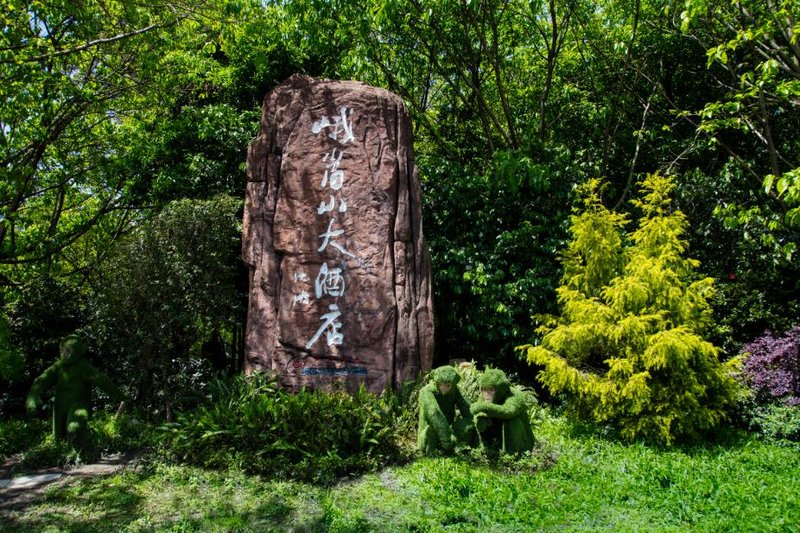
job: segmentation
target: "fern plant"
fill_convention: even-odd
[[[324,483],[332,482],[342,476],[374,470],[386,464],[403,460],[411,453],[399,446],[409,430],[403,417],[405,409],[390,391],[378,397],[362,389],[352,395],[343,390],[329,391],[303,389],[295,393],[281,389],[274,376],[255,374],[212,383],[210,398],[190,411],[177,414],[176,421],[163,425],[159,451],[165,459],[213,468],[237,468],[252,473]]]
[[[642,215],[635,231],[623,238],[627,219],[603,206],[600,181],[590,181],[582,190],[583,209],[571,217],[572,240],[561,258],[565,272],[557,292],[561,315],[536,330],[542,337],[540,344],[523,346],[528,362],[543,367],[537,378],[554,394],[564,394],[571,411],[582,418],[617,427],[624,439],[642,438],[665,444],[715,428],[725,416],[727,405],[732,404],[737,386],[728,369],[718,361],[718,349],[703,338],[713,323],[708,299],[713,292],[712,279],[697,276],[698,262],[686,257],[687,243],[684,237],[687,225],[684,214],[671,208],[672,178],[653,173],[642,182],[640,198],[633,202]]]

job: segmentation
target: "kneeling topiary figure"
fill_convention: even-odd
[[[522,392],[511,387],[506,375],[500,369],[487,369],[481,377],[479,382],[483,399],[471,405],[471,411],[474,416],[474,423],[479,435],[482,446],[487,449],[498,450],[511,454],[520,453],[531,450],[534,445],[534,439],[528,415],[528,408]]]
[[[439,452],[450,453],[457,444],[472,445],[475,437],[470,410],[470,406],[457,385],[460,377],[452,366],[443,366],[433,370],[430,375],[430,381],[420,390],[419,399],[418,446],[424,454],[433,454]],[[460,417],[456,418],[456,409],[460,413]]]
[[[41,403],[41,396],[47,390],[54,387],[53,418],[52,429],[55,439],[64,439],[77,448],[82,449],[88,445],[88,421],[91,410],[91,394],[92,386],[97,386],[117,400],[122,396],[119,391],[108,378],[86,360],[87,347],[78,335],[70,335],[60,343],[60,358],[43,372],[33,383],[26,402],[27,409],[33,413]]]

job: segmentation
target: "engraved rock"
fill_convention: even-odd
[[[274,371],[286,387],[326,387],[341,381],[350,391],[363,384],[374,393],[396,386],[430,368],[433,351],[433,326],[430,260],[422,230],[420,186],[413,155],[410,121],[402,100],[392,93],[356,82],[321,80],[295,75],[265,97],[259,136],[249,146],[247,166],[248,177],[243,228],[243,258],[250,270],[250,294],[245,344],[245,371]]]

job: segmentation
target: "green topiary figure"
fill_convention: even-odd
[[[121,398],[121,394],[109,379],[86,360],[87,347],[78,335],[70,335],[60,343],[60,358],[42,373],[33,383],[26,404],[29,412],[34,412],[41,403],[41,397],[44,392],[54,386],[53,427],[53,434],[56,439],[64,439],[77,448],[85,448],[88,443],[88,420],[91,409],[91,390],[92,384],[100,388],[116,399]]]
[[[443,366],[433,370],[430,375],[430,382],[421,389],[419,397],[418,447],[425,454],[431,454],[437,452],[450,452],[457,444],[472,445],[475,437],[470,411],[470,406],[457,385],[460,377],[452,366]],[[456,408],[460,412],[460,417],[456,419]]]
[[[472,404],[471,409],[482,446],[487,449],[498,450],[509,454],[520,453],[531,450],[534,445],[534,439],[528,415],[528,407],[522,392],[510,386],[508,379],[502,371],[497,369],[487,369],[481,377],[480,384],[483,400]]]

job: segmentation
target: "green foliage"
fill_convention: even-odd
[[[751,413],[750,422],[750,429],[757,431],[760,434],[773,439],[783,439],[798,442],[800,442],[800,407],[787,405],[774,404],[755,407]]]
[[[247,143],[256,134],[255,126],[258,122],[258,114],[250,110],[240,110],[229,104],[200,102],[195,105],[183,107],[174,111],[167,121],[160,116],[149,117],[140,124],[130,124],[130,140],[134,145],[127,155],[125,163],[129,178],[126,184],[126,196],[132,203],[161,205],[182,198],[196,198],[207,199],[223,194],[238,196],[242,193],[244,177],[243,168]]]
[[[131,387],[140,406],[166,410],[167,415],[212,373],[211,361],[202,358],[202,344],[217,335],[229,339],[241,328],[240,298],[237,286],[241,201],[225,196],[218,196],[208,200],[182,200],[173,202],[141,225],[118,246],[107,266],[94,303],[94,318],[92,329],[96,343],[120,382]],[[216,354],[222,368],[236,368],[235,353]]]
[[[677,183],[675,196],[677,206],[686,214],[692,225],[687,230],[687,239],[694,254],[701,259],[704,273],[716,278],[715,291],[711,300],[718,328],[709,336],[722,350],[727,358],[740,352],[742,344],[750,341],[766,330],[782,331],[790,327],[800,312],[800,301],[795,297],[800,287],[800,267],[781,250],[798,242],[799,232],[782,226],[780,213],[764,202],[766,198],[761,189],[750,187],[751,178],[733,164],[727,164],[719,174],[694,171],[682,176]],[[748,211],[759,216],[750,216],[739,209],[744,205],[749,206]]]
[[[9,420],[0,424],[0,457],[16,455],[16,459],[10,463],[15,471],[26,471],[45,468],[62,467],[79,463],[96,458],[96,451],[91,438],[80,452],[70,442],[55,437],[51,428],[51,424],[41,420]]]
[[[103,454],[133,451],[142,451],[154,446],[158,439],[156,428],[152,425],[143,422],[140,415],[123,412],[115,413],[110,413],[106,411],[100,411],[93,416],[89,423],[90,428],[96,449]]]
[[[178,415],[175,422],[164,426],[161,453],[180,462],[215,468],[234,468],[275,477],[329,483],[341,477],[365,472],[404,458],[407,453],[400,445],[408,428],[401,424],[403,408],[391,392],[376,397],[362,389],[355,394],[339,391],[302,390],[294,394],[278,388],[274,380],[261,375],[214,382],[209,398],[195,409]]]
[[[0,124],[0,176],[0,274],[17,281],[27,273],[17,265],[31,262],[47,268],[50,262],[127,204],[122,192],[128,175],[119,163],[126,146],[124,121],[142,110],[142,101],[154,96],[150,90],[161,70],[166,38],[194,9],[177,3],[167,10],[164,5],[142,6],[114,0],[100,4],[61,2],[5,2],[0,8],[5,25],[0,42],[0,74],[5,81],[0,91],[4,103]]]
[[[562,216],[568,211],[570,184],[579,171],[570,167],[569,155],[565,153],[552,162],[546,154],[547,162],[539,165],[543,186],[535,188],[526,182],[514,183],[517,179],[491,167],[483,169],[436,158],[420,157],[419,162],[423,182],[425,229],[432,256],[434,299],[437,318],[437,350],[441,358],[472,359],[479,362],[507,366],[515,364],[512,348],[524,340],[526,330],[532,327],[530,315],[552,311],[554,305],[552,294],[559,269],[554,255],[566,235]],[[513,153],[504,157],[522,158],[522,153]]]
[[[583,418],[616,426],[624,439],[644,438],[665,444],[718,427],[735,392],[735,382],[719,362],[716,348],[703,338],[713,324],[707,299],[713,287],[710,279],[696,279],[697,261],[686,258],[685,216],[670,209],[673,180],[654,173],[643,182],[641,198],[633,202],[643,214],[636,230],[628,235],[628,243],[610,237],[622,226],[622,218],[602,207],[597,183],[591,183],[584,193],[585,210],[573,217],[573,239],[603,243],[592,257],[572,245],[563,256],[565,274],[558,295],[562,314],[555,324],[540,327],[543,337],[539,345],[522,347],[530,363],[543,366],[538,379],[554,394],[565,394],[574,412]]]
[[[126,452],[134,450],[139,452],[155,445],[157,441],[157,435],[154,427],[143,423],[133,416],[124,413],[112,414],[105,411],[98,411],[89,422],[89,434],[88,443],[83,450],[76,450],[72,444],[54,437],[51,430],[51,425],[48,421],[36,419],[19,420],[13,419],[0,421],[0,461],[12,455],[18,455],[20,459],[19,464],[15,464],[15,470],[55,467],[93,460],[100,454]]]
[[[11,455],[26,451],[36,443],[44,439],[48,433],[49,425],[46,421],[32,420],[2,419],[0,422],[0,461]]]
[[[728,331],[722,338],[729,353],[737,353],[740,343],[748,341],[766,329],[781,330],[797,315],[797,293],[799,274],[795,258],[800,242],[798,220],[798,126],[797,101],[800,94],[800,66],[792,59],[800,52],[793,20],[799,6],[795,0],[777,3],[746,0],[742,2],[691,0],[683,5],[681,30],[705,49],[708,72],[713,74],[708,83],[708,97],[681,111],[698,134],[695,146],[702,145],[705,152],[718,155],[708,159],[713,165],[697,165],[703,172],[698,176],[708,184],[704,191],[693,196],[692,204],[706,207],[694,217],[700,224],[693,244],[710,271],[722,278],[735,277],[735,282],[724,285],[715,308]]]
[[[26,374],[37,375],[58,357],[58,347],[61,339],[78,329],[85,319],[86,311],[86,302],[81,298],[81,294],[73,285],[58,277],[35,276],[15,288],[15,292],[6,300],[6,304],[11,327],[12,339],[24,354],[27,361]]]
[[[26,470],[55,467],[63,467],[78,464],[95,458],[95,450],[86,447],[82,452],[77,451],[70,443],[62,439],[58,439],[50,433],[45,435],[43,439],[27,445],[20,462],[20,467]]]
[[[458,365],[456,369],[460,377],[459,385],[465,397],[469,403],[476,401],[481,397],[479,379],[480,381],[481,374],[474,361],[472,362],[465,362]]]
[[[564,269],[563,280],[569,289],[580,292],[591,298],[598,297],[602,291],[619,272],[623,262],[622,238],[620,233],[626,221],[624,216],[616,213],[609,212],[602,203],[600,181],[591,179],[580,188],[583,199],[583,209],[580,214],[571,216],[571,232],[573,237],[562,254],[562,262]]]
[[[15,381],[23,374],[24,357],[20,350],[12,344],[11,335],[11,326],[4,312],[0,311],[0,382],[8,382]]]
[[[748,390],[740,396],[734,406],[732,419],[736,426],[763,437],[765,441],[786,444],[786,441],[800,442],[800,407],[796,405],[788,405],[780,402],[766,403],[759,401],[753,393]]]
[[[701,119],[700,130],[715,135],[728,131],[737,131],[749,136],[758,147],[757,157],[763,161],[761,175],[765,192],[782,200],[783,224],[796,227],[800,224],[800,162],[797,158],[798,143],[795,133],[798,123],[795,111],[800,90],[800,65],[792,59],[800,50],[795,34],[794,14],[800,9],[800,4],[795,0],[780,3],[749,1],[738,4],[713,1],[713,8],[704,1],[693,0],[686,3],[687,10],[682,14],[684,20],[683,29],[687,31],[692,22],[708,23],[707,48],[708,65],[722,64],[727,72],[719,81],[728,90],[723,98],[706,103],[700,115]],[[751,212],[750,217],[759,216]]]

